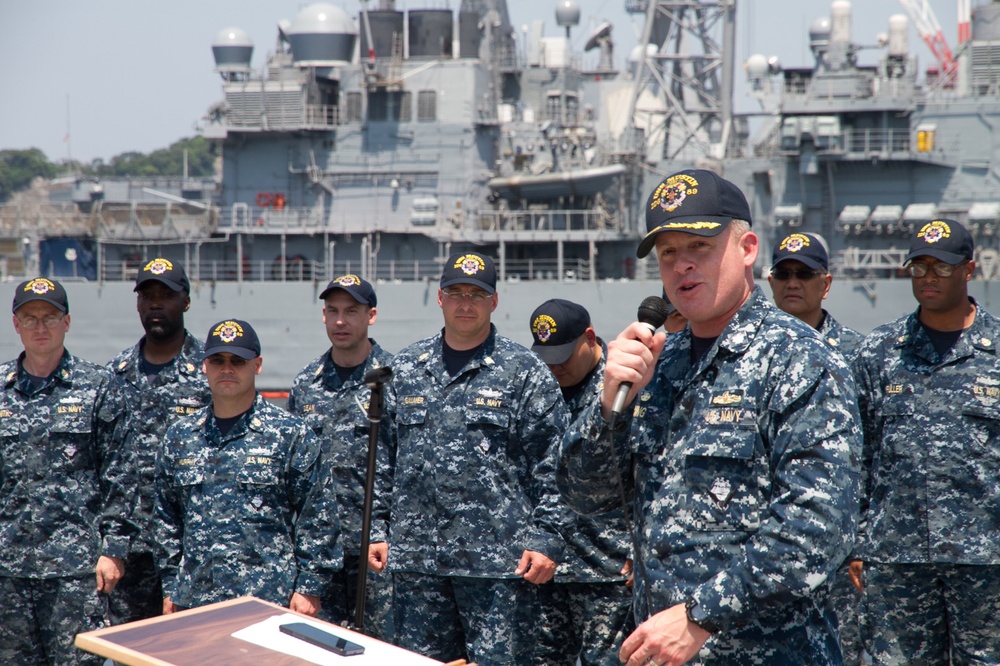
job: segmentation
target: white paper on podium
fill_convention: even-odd
[[[402,666],[439,666],[443,663],[363,635],[296,615],[286,614],[272,617],[233,633],[232,637],[263,647],[296,657],[321,666],[363,666],[371,664],[392,664]],[[362,655],[342,656],[280,632],[279,626],[293,622],[302,622],[327,632],[344,638],[365,647],[365,651]]]

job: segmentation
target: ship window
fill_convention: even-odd
[[[399,109],[399,120],[402,122],[412,122],[412,93],[408,91],[401,92],[401,97]]]
[[[418,122],[430,122],[436,120],[436,91],[419,91],[418,95],[417,116]]]
[[[384,121],[388,119],[388,94],[384,91],[369,92],[368,99],[368,118],[372,121]]]
[[[347,92],[346,117],[347,122],[353,122],[360,121],[362,118],[361,112],[362,106],[361,92]]]

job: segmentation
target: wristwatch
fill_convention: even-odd
[[[718,633],[721,629],[716,623],[707,617],[703,608],[699,606],[697,600],[690,599],[685,603],[687,619],[692,623],[698,626],[711,634]]]

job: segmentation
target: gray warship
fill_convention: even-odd
[[[555,294],[587,305],[599,333],[609,339],[634,318],[638,302],[661,289],[654,260],[634,258],[646,196],[667,173],[694,166],[716,170],[746,191],[763,247],[795,230],[819,233],[828,243],[836,279],[827,307],[838,319],[864,332],[913,308],[909,283],[898,271],[912,230],[938,216],[958,219],[977,235],[979,269],[971,291],[987,309],[997,280],[1000,207],[1000,2],[983,3],[971,10],[969,34],[945,68],[921,73],[909,46],[907,17],[888,17],[875,64],[859,64],[862,48],[852,37],[850,2],[839,0],[808,31],[813,63],[789,69],[760,54],[743,64],[760,111],[734,111],[737,0],[626,0],[626,9],[643,19],[642,37],[620,71],[615,67],[613,26],[606,22],[589,34],[583,54],[569,48],[581,14],[574,0],[554,6],[559,35],[547,36],[540,22],[517,31],[504,0],[462,0],[457,11],[441,8],[399,10],[391,0],[351,15],[331,4],[309,4],[291,21],[282,20],[263,69],[250,67],[255,46],[244,30],[223,28],[211,46],[223,96],[207,110],[201,132],[217,146],[219,177],[116,181],[64,179],[0,207],[0,272],[8,282],[38,271],[66,282],[74,321],[66,345],[83,357],[103,362],[141,336],[131,287],[137,270],[156,256],[182,261],[193,281],[188,326],[197,336],[222,317],[247,318],[261,333],[265,363],[260,386],[286,389],[299,369],[327,348],[318,295],[331,277],[354,272],[376,283],[380,313],[371,334],[392,352],[441,328],[435,290],[444,259],[453,251],[474,248],[498,258],[500,304],[493,320],[504,334],[527,344],[529,315],[538,303]],[[16,355],[19,342],[10,330],[0,336],[4,357]],[[756,268],[766,275],[766,251]]]

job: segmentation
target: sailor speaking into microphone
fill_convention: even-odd
[[[666,296],[689,321],[688,328],[670,337],[636,321],[609,344],[603,395],[566,435],[560,454],[559,487],[565,501],[582,514],[606,511],[628,500],[634,520],[636,557],[634,600],[637,628],[623,643],[619,656],[628,666],[694,663],[714,664],[842,664],[835,619],[825,603],[827,583],[849,551],[855,533],[861,439],[853,380],[842,358],[828,349],[812,328],[772,306],[754,283],[753,270],[759,247],[746,198],[734,184],[709,171],[694,169],[671,174],[650,194],[646,209],[647,232],[636,253],[641,258],[654,251]],[[611,414],[617,394],[629,382],[620,416]]]

